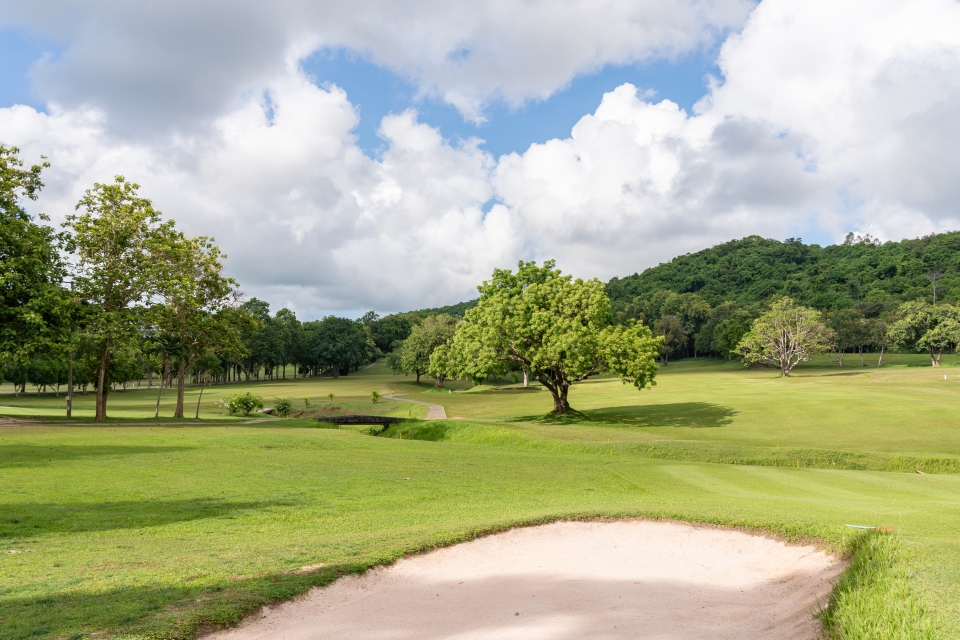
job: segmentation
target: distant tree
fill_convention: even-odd
[[[960,308],[945,304],[931,305],[921,300],[915,300],[903,304],[900,308],[900,319],[889,328],[890,339],[897,347],[929,352],[932,366],[939,366],[943,351],[960,345]]]
[[[834,342],[839,366],[843,367],[843,358],[848,349],[860,354],[861,362],[863,366],[863,349],[872,341],[872,333],[870,324],[857,307],[840,310],[831,315],[829,325],[834,334]]]
[[[67,216],[65,225],[69,231],[67,245],[76,255],[74,282],[77,296],[89,303],[89,323],[87,330],[99,345],[100,356],[97,378],[96,421],[103,421],[106,417],[111,347],[119,342],[137,338],[144,303],[159,291],[164,265],[164,247],[173,230],[173,222],[161,222],[161,215],[147,199],[137,196],[139,186],[118,175],[113,184],[94,184],[75,207],[83,213]]]
[[[451,377],[455,374],[455,365],[451,358],[451,345],[447,342],[436,347],[431,354],[427,371],[428,375],[434,377],[436,389],[443,388],[447,379]]]
[[[748,332],[753,321],[753,317],[748,310],[734,302],[727,302],[711,309],[710,316],[694,337],[697,351],[721,357],[730,358],[735,355],[737,346],[744,335]]]
[[[783,297],[772,303],[770,310],[755,320],[752,327],[739,343],[738,350],[746,364],[761,363],[780,367],[783,376],[788,376],[795,366],[817,354],[828,350],[833,344],[832,331],[823,324],[820,312],[806,307],[796,305],[790,298]]]
[[[197,359],[214,350],[238,355],[242,350],[240,332],[227,308],[236,298],[234,281],[222,274],[224,256],[210,238],[203,236],[190,238],[178,233],[171,233],[163,249],[163,269],[158,292],[164,303],[154,306],[152,315],[161,332],[174,337],[175,356],[178,363],[177,382],[177,397],[174,418],[184,418],[185,375],[189,366]]]
[[[41,171],[50,164],[43,162],[23,170],[18,148],[0,145],[0,362],[26,362],[39,352],[55,349],[64,341],[66,328],[70,323],[73,306],[66,290],[60,286],[66,272],[58,251],[59,239],[50,227],[35,223],[22,207],[25,200],[35,200],[42,186]],[[50,219],[41,214],[40,219],[45,222]]]
[[[328,316],[319,322],[312,337],[312,348],[316,356],[318,364],[321,368],[330,369],[335,378],[349,372],[350,367],[368,361],[369,355],[369,348],[366,335],[359,323],[348,319],[332,316]]]
[[[366,326],[370,329],[371,335],[378,349],[385,354],[392,351],[394,343],[405,340],[410,334],[412,330],[412,324],[408,318],[400,315],[392,315],[381,318],[371,311],[363,317],[367,319]]]
[[[687,339],[687,333],[683,325],[678,317],[673,315],[663,315],[654,325],[654,334],[662,338],[661,357],[662,364],[667,365],[669,361],[669,354],[675,350],[682,348],[685,344]]]
[[[418,384],[422,374],[427,373],[431,362],[431,355],[435,349],[452,339],[455,332],[456,324],[455,319],[448,315],[441,314],[427,317],[418,324],[413,327],[410,334],[403,342],[395,356],[389,360],[390,367],[397,373],[414,373]],[[443,387],[442,379],[436,386]]]
[[[555,414],[565,414],[570,411],[568,393],[571,385],[603,372],[613,372],[639,389],[652,384],[656,371],[656,356],[660,349],[662,340],[653,337],[649,329],[641,324],[614,327],[608,298],[599,280],[582,281],[560,273],[551,259],[539,267],[533,262],[521,262],[517,271],[495,269],[492,279],[479,286],[480,298],[477,306],[466,312],[464,320],[458,326],[450,350],[457,377],[472,378],[502,371],[509,366],[527,369],[553,396]]]
[[[280,338],[282,355],[283,377],[286,377],[285,369],[287,364],[294,364],[294,377],[296,377],[296,369],[298,353],[298,344],[301,338],[301,324],[297,319],[295,313],[289,309],[283,308],[276,313],[272,321],[277,328]]]
[[[933,304],[936,305],[938,285],[937,284],[942,278],[944,274],[942,270],[936,269],[926,272],[925,276],[930,282],[932,290],[933,300]]]

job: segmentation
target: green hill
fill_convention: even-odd
[[[960,295],[960,232],[948,232],[915,239],[881,243],[871,238],[849,236],[844,244],[823,247],[792,238],[783,242],[752,236],[679,257],[631,276],[612,279],[606,287],[616,313],[634,302],[652,297],[659,291],[697,294],[714,307],[726,302],[736,302],[742,305],[761,304],[774,296],[787,295],[805,305],[824,310],[836,310],[851,307],[861,301],[907,300],[932,295],[928,273],[941,270],[943,277],[937,284],[938,300],[956,302]]]

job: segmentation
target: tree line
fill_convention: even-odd
[[[244,300],[236,282],[222,273],[225,256],[210,237],[186,235],[139,194],[139,185],[117,175],[111,183],[96,183],[86,191],[60,229],[51,227],[47,215],[30,216],[23,206],[43,189],[42,172],[50,165],[45,161],[25,168],[17,148],[0,145],[0,379],[13,383],[16,393],[24,392],[28,383],[43,389],[68,387],[67,415],[71,413],[73,388],[96,391],[96,420],[105,420],[110,390],[146,380],[148,386],[177,387],[175,417],[184,417],[184,388],[189,378],[201,384],[277,377],[291,365],[293,375],[343,375],[376,358],[409,333],[409,322],[403,318],[381,319],[370,313],[360,321],[330,316],[317,321],[299,322],[293,312],[283,308],[271,317],[268,304],[256,299]]]

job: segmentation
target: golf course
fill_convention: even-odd
[[[960,636],[960,436],[956,399],[960,390],[960,359],[948,353],[937,368],[923,354],[892,354],[877,368],[874,354],[864,364],[849,356],[842,368],[826,354],[798,366],[789,378],[767,367],[746,368],[736,360],[690,358],[660,367],[654,387],[638,392],[614,376],[599,376],[571,386],[569,415],[551,415],[552,399],[539,385],[489,377],[482,385],[456,380],[437,390],[431,381],[393,374],[382,362],[356,374],[206,386],[199,407],[199,419],[172,419],[176,389],[141,388],[110,393],[110,419],[94,424],[94,394],[75,394],[72,420],[64,419],[65,395],[15,393],[11,383],[0,388],[0,627],[1,638],[187,638],[236,624],[263,606],[412,554],[524,525],[566,520],[652,519],[718,525],[815,546],[835,556],[854,560],[840,582],[869,595],[870,570],[856,554],[893,540],[892,571],[894,601],[865,598],[844,612],[843,637],[951,638]],[[229,417],[219,400],[243,390],[261,397],[266,408],[285,398],[294,406],[287,419],[259,413]],[[408,418],[385,429],[317,422],[317,415],[369,414]],[[389,394],[443,406],[448,419],[425,421],[427,407],[381,397]],[[193,416],[202,387],[195,385],[185,391],[187,414]],[[879,534],[846,525],[890,529]],[[902,621],[902,629],[871,627]]]

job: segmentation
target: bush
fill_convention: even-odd
[[[277,414],[281,417],[288,417],[289,414],[293,407],[293,403],[288,399],[278,399],[274,404],[274,409]]]
[[[226,408],[229,415],[238,415],[247,416],[250,412],[264,408],[261,396],[255,396],[248,392],[244,392],[223,398],[219,402],[220,405]]]

